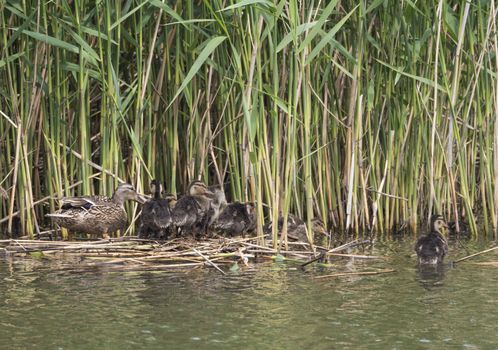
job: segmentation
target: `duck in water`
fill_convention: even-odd
[[[51,217],[53,222],[73,232],[102,235],[105,237],[119,230],[123,230],[127,224],[127,214],[124,207],[125,200],[132,200],[141,203],[145,203],[145,197],[137,193],[132,185],[125,183],[119,185],[111,198],[104,196],[88,196],[66,197],[60,197],[61,209],[45,216]]]
[[[139,238],[155,238],[166,239],[169,235],[169,229],[172,223],[171,207],[176,199],[173,195],[168,195],[164,198],[160,197],[163,190],[161,182],[155,179],[150,182],[150,190],[153,195],[154,196],[145,203],[142,209],[141,218],[138,233]]]
[[[444,258],[448,252],[448,245],[442,231],[443,228],[448,229],[448,226],[442,215],[433,215],[431,218],[430,231],[428,234],[419,238],[415,246],[415,250],[418,257],[418,263],[422,265],[433,264],[431,265],[442,263]]]

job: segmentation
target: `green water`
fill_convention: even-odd
[[[313,267],[302,270],[292,263],[264,262],[223,276],[213,269],[173,272],[126,272],[108,268],[87,268],[62,261],[46,261],[38,259],[4,259],[0,261],[0,349],[498,349],[498,268],[478,266],[471,262],[498,260],[496,253],[452,267],[448,265],[438,271],[419,272],[412,254],[413,240],[379,243],[364,253],[388,255],[385,261],[338,259],[333,267]],[[371,268],[396,268],[396,273],[372,276],[357,276],[320,280],[313,277],[347,271],[363,271]],[[448,261],[488,247],[493,243],[467,243],[467,251],[454,243],[450,247],[451,254]]]

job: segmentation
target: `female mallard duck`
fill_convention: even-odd
[[[288,238],[295,241],[304,242],[308,242],[306,224],[303,220],[296,216],[292,214],[288,214],[287,225],[287,234]],[[318,235],[324,236],[328,235],[327,231],[324,226],[323,222],[317,218],[312,218],[312,228],[314,240],[320,237]],[[266,234],[272,234],[272,221],[271,223],[266,224],[263,229]],[[281,217],[278,220],[278,232],[281,232],[285,218]]]
[[[254,230],[256,219],[255,221],[254,205],[251,203],[245,203],[235,202],[227,205],[221,212],[217,220],[210,226],[214,229],[230,235],[241,235]]]
[[[429,233],[419,238],[415,246],[415,250],[417,254],[419,264],[436,264],[441,263],[448,252],[448,244],[442,233],[442,228],[448,228],[448,226],[442,215],[433,215],[431,218],[431,229]]]
[[[171,207],[176,199],[173,195],[167,195],[165,199],[161,197],[162,189],[162,185],[160,181],[153,179],[150,184],[150,190],[153,195],[153,197],[146,202],[142,208],[141,217],[138,233],[139,238],[166,238],[169,234],[168,228],[172,225]]]
[[[125,200],[133,200],[141,203],[145,203],[145,198],[136,192],[132,185],[126,183],[118,186],[111,198],[104,196],[90,196],[64,197],[60,199],[61,205],[61,209],[54,213],[46,215],[52,218],[53,222],[71,231],[83,233],[105,235],[124,229],[127,223],[127,214],[124,207]]]
[[[209,213],[214,195],[206,186],[202,181],[194,181],[189,184],[187,191],[187,194],[180,198],[172,211],[172,223],[182,231],[182,233],[187,232],[194,234],[201,232],[204,233],[209,223]]]

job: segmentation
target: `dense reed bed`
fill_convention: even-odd
[[[264,220],[273,220],[292,211],[309,221],[317,215],[331,228],[341,230],[389,232],[405,222],[414,227],[434,212],[443,213],[450,221],[463,216],[475,233],[477,216],[485,227],[498,227],[498,63],[497,14],[495,1],[462,2],[441,0],[433,2],[391,1],[276,1],[262,0],[224,1],[97,0],[2,1],[0,7],[0,223],[5,231],[19,230],[32,235],[46,225],[42,216],[57,206],[52,196],[111,192],[119,180],[130,181],[141,191],[153,176],[165,180],[170,192],[182,192],[191,178],[200,178],[211,184],[224,182],[231,199],[257,202],[259,235]]]

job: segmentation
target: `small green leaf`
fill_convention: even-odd
[[[38,259],[42,259],[44,256],[43,252],[38,251],[36,252],[30,252],[29,255],[33,258]]]
[[[235,272],[239,271],[240,268],[237,262],[235,262],[229,269],[231,272]]]
[[[283,255],[279,254],[274,257],[275,262],[282,262],[286,259],[285,258]]]

